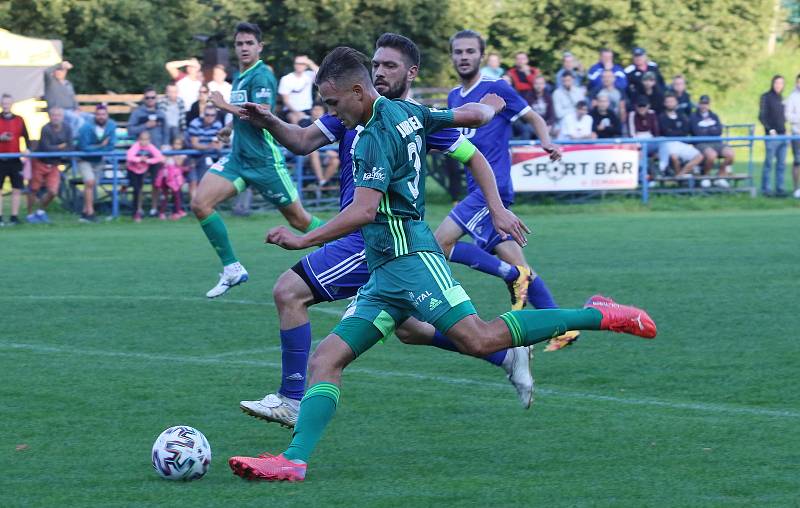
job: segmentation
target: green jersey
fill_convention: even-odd
[[[256,127],[247,121],[243,121],[234,115],[233,123],[234,131],[231,158],[234,163],[246,167],[271,167],[284,164],[283,157],[278,145],[267,131]],[[260,60],[233,80],[230,101],[232,105],[240,106],[247,102],[267,104],[274,108],[276,103],[277,83],[274,75],[264,63]]]
[[[424,222],[424,200],[426,173],[426,134],[451,126],[453,122],[453,114],[451,110],[438,111],[403,100],[391,100],[381,97],[373,104],[373,115],[354,140],[353,171],[356,186],[372,188],[384,192],[374,222],[363,227],[361,231],[365,242],[368,267],[371,272],[389,260],[415,252],[442,252],[429,226]]]

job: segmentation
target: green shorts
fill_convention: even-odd
[[[393,259],[378,267],[371,273],[368,281],[358,292],[356,298],[346,310],[341,321],[333,331],[348,344],[357,357],[383,338],[391,334],[396,327],[410,317],[432,324],[444,334],[456,323],[465,317],[476,312],[469,297],[458,282],[454,280],[443,255],[435,252],[416,252]]]
[[[227,156],[225,156],[211,166],[208,170],[231,181],[240,194],[247,186],[251,186],[260,192],[264,198],[275,206],[281,208],[289,205],[298,199],[298,193],[287,171],[285,164],[282,160],[271,166],[257,167],[248,167]]]

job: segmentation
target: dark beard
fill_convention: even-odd
[[[387,98],[392,100],[396,99],[400,99],[407,90],[404,83],[402,83],[394,87],[391,87],[382,95]]]

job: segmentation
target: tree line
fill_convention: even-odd
[[[763,52],[774,15],[774,0],[682,0],[667,2],[656,0],[430,0],[186,0],[8,0],[0,4],[0,26],[21,35],[62,39],[65,57],[76,66],[69,76],[80,93],[137,91],[148,85],[163,86],[169,80],[163,66],[166,61],[201,55],[205,36],[216,36],[230,48],[232,28],[239,19],[258,23],[264,32],[265,60],[274,67],[278,76],[289,71],[295,54],[306,54],[318,61],[336,45],[350,45],[369,54],[378,35],[387,31],[402,33],[416,41],[422,52],[421,82],[428,86],[450,86],[456,78],[449,63],[448,37],[458,30],[469,27],[485,35],[490,50],[500,53],[505,67],[512,65],[514,53],[524,50],[546,75],[553,76],[564,50],[573,52],[587,68],[597,60],[597,49],[604,45],[616,51],[623,66],[630,61],[630,48],[641,45],[660,66],[665,76],[683,72],[693,85],[720,92],[744,77]]]

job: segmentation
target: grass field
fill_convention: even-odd
[[[244,416],[237,407],[241,398],[257,398],[277,387],[280,361],[277,320],[270,293],[274,279],[300,256],[260,244],[264,229],[279,222],[274,215],[227,220],[240,256],[253,280],[217,302],[202,295],[216,280],[217,262],[196,223],[122,222],[85,226],[66,216],[55,226],[0,229],[0,253],[6,265],[0,296],[3,324],[0,334],[0,472],[0,506],[612,506],[798,506],[800,460],[798,367],[800,214],[799,208],[647,212],[612,206],[540,211],[536,207],[519,208],[536,233],[525,252],[564,306],[577,306],[597,290],[647,308],[660,326],[655,341],[588,332],[571,351],[536,354],[537,401],[524,413],[499,369],[471,358],[391,340],[367,353],[346,373],[339,409],[313,459],[304,485],[248,483],[231,474],[225,461],[230,455],[281,451],[290,438],[288,430]],[[160,480],[150,466],[150,446],[162,429],[179,423],[195,426],[207,435],[215,455],[208,476],[184,485]],[[507,293],[499,281],[456,265],[454,271],[487,319],[507,309]],[[343,303],[321,305],[310,313],[317,341],[336,323]],[[436,205],[429,215],[438,224],[446,209]]]

